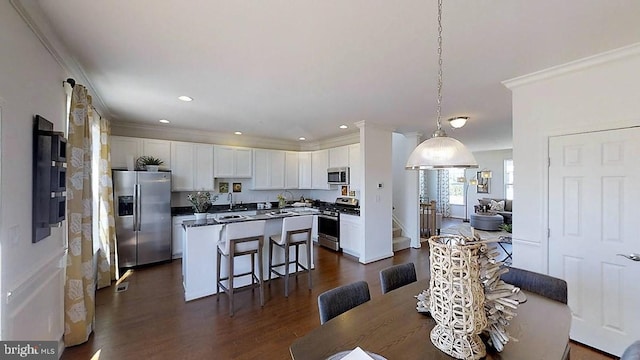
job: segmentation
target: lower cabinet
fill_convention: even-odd
[[[195,220],[195,215],[183,215],[179,216],[174,216],[172,219],[172,259],[182,258],[183,252],[183,241],[185,232],[181,222],[188,220]]]
[[[360,256],[363,243],[363,233],[362,224],[360,216],[344,214],[340,214],[340,246],[343,252],[356,257]]]

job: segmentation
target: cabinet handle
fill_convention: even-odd
[[[622,256],[630,260],[635,261],[640,261],[640,255],[635,253],[632,253],[628,255],[624,254],[617,254],[618,256]]]

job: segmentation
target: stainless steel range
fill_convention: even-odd
[[[319,207],[320,213],[318,216],[318,241],[319,245],[326,247],[335,251],[340,251],[340,224],[339,226],[340,213],[347,213],[357,215],[359,215],[359,211],[358,200],[354,198],[344,197],[338,197],[334,203],[324,203]]]

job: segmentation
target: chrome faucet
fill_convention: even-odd
[[[229,208],[230,210],[233,209],[233,193],[229,192],[228,194]]]

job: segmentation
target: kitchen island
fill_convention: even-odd
[[[230,215],[221,214],[217,217],[204,220],[196,220],[184,221],[182,225],[184,229],[182,266],[183,284],[185,292],[185,301],[188,301],[215,294],[216,290],[217,243],[221,240],[222,232],[225,225],[229,223],[266,220],[263,250],[263,273],[266,281],[269,277],[268,258],[269,236],[281,233],[282,227],[282,219],[286,217],[318,214],[318,210],[307,208],[290,208],[292,209],[243,212]],[[240,273],[250,271],[251,265],[249,256],[243,256],[235,259],[234,266],[236,273]],[[284,253],[282,249],[274,246],[274,263],[284,262]],[[251,284],[251,280],[249,276],[234,279],[234,286],[239,287]],[[300,259],[304,265],[307,261],[305,252],[301,252]],[[222,265],[221,272],[221,277],[227,276],[226,267]],[[313,234],[317,233],[317,221],[314,221]],[[290,265],[290,273],[295,272],[295,265]],[[312,257],[312,268],[314,268],[312,247],[311,251]],[[227,261],[224,257],[222,261]]]

